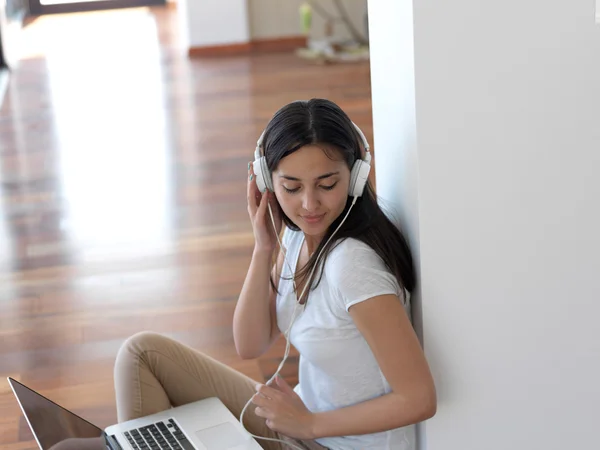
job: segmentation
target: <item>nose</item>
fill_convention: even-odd
[[[304,194],[302,203],[303,209],[309,213],[316,212],[320,204],[317,193],[312,189],[306,189]]]

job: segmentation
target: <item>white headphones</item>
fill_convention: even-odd
[[[365,155],[364,159],[357,159],[354,164],[351,173],[348,195],[355,198],[361,196],[367,183],[368,178],[371,167],[370,164],[371,160],[370,147],[362,131],[353,121],[352,124],[358,133],[362,141],[365,151]],[[253,171],[256,178],[256,183],[260,192],[264,193],[266,189],[273,192],[272,174],[268,168],[266,158],[260,153],[263,146],[263,141],[266,130],[264,130],[258,139],[254,155],[256,160],[253,163]]]

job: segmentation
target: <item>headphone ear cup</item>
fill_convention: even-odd
[[[255,176],[255,180],[257,187],[261,193],[264,193],[266,189],[266,186],[264,181],[264,177],[262,171],[262,165],[260,160],[263,159],[262,157],[258,159],[256,159],[253,163],[253,172]]]
[[[274,192],[272,181],[272,176],[267,164],[266,158],[263,156],[261,159],[262,172],[264,183],[266,187],[269,191]]]
[[[267,166],[265,157],[261,157],[253,162],[253,169],[256,179],[256,183],[258,188],[261,193],[264,193],[268,189],[273,192],[272,180],[270,172]]]
[[[356,160],[353,166],[350,177],[350,182],[349,186],[348,195],[352,197],[359,197],[363,194],[365,187],[367,183],[370,170],[370,165],[363,160]]]

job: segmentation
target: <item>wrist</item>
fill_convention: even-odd
[[[321,435],[322,426],[321,421],[322,423],[322,415],[318,413],[310,413],[310,417],[309,426],[308,432],[310,436],[308,439],[312,440],[317,439],[325,436]]]
[[[262,258],[270,260],[273,256],[274,248],[264,247],[255,246],[253,252],[253,257]]]

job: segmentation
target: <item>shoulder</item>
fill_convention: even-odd
[[[327,261],[328,266],[332,270],[341,269],[346,270],[354,268],[358,269],[366,265],[367,266],[385,267],[385,263],[372,247],[365,243],[355,238],[345,238],[335,243],[334,247],[329,254]]]
[[[332,289],[342,297],[347,308],[354,304],[379,295],[392,294],[399,296],[403,296],[399,285],[394,274],[388,268],[382,259],[373,248],[358,239],[347,238],[335,244],[335,248],[330,252],[324,267],[325,275]]]

